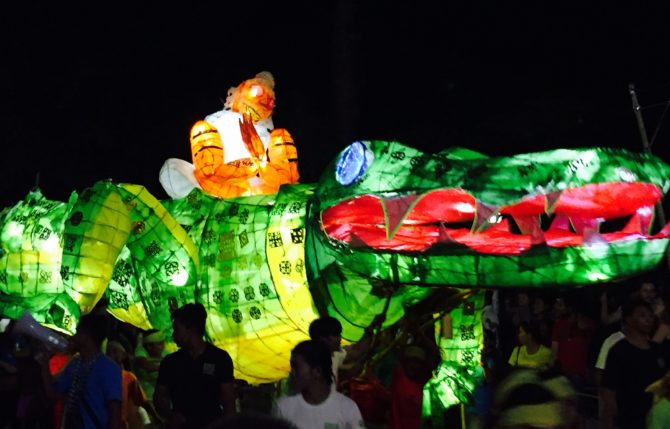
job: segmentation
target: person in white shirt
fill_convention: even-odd
[[[296,425],[300,429],[325,429],[329,428],[348,429],[365,428],[364,423],[359,409],[355,402],[346,396],[330,388],[333,378],[331,366],[331,352],[323,342],[312,340],[308,340],[298,344],[293,350],[291,356],[291,371],[290,378],[293,390],[297,394],[284,396],[278,400],[273,409],[273,415],[286,420]]]

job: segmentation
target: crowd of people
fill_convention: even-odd
[[[660,277],[653,273],[621,284],[575,288],[568,291],[538,290],[511,290],[499,293],[499,319],[488,333],[490,339],[483,351],[484,361],[488,356],[500,383],[517,372],[530,371],[545,377],[560,377],[569,382],[569,401],[562,401],[563,427],[587,428],[592,427],[615,428],[657,428],[670,427],[670,418],[667,411],[668,378],[666,374],[670,368],[670,321],[665,290]],[[545,414],[526,414],[527,427],[533,427],[533,419]],[[537,399],[528,398],[520,400],[525,406],[537,405]],[[494,381],[494,394],[497,386]]]
[[[291,376],[283,395],[277,395],[272,408],[257,410],[241,410],[239,399],[242,383],[234,377],[233,361],[228,353],[206,341],[205,329],[207,314],[202,304],[187,304],[172,312],[172,338],[177,348],[173,353],[166,353],[166,339],[161,332],[154,330],[144,332],[110,317],[105,311],[103,302],[95,311],[80,318],[75,335],[70,338],[67,350],[54,351],[34,336],[13,333],[13,323],[2,333],[0,347],[0,391],[1,397],[0,428],[120,429],[159,428],[170,429],[255,427],[284,428],[341,427],[364,428],[364,421],[355,402],[334,388],[339,367],[359,358],[369,346],[369,333],[348,353],[340,347],[341,324],[334,318],[316,319],[309,330],[318,340],[305,341],[296,345],[291,354]]]
[[[374,319],[359,341],[342,347],[342,326],[337,319],[325,316],[311,322],[308,340],[297,344],[291,352],[289,378],[271,386],[269,407],[243,406],[245,383],[234,378],[233,362],[227,352],[205,341],[206,310],[201,304],[187,304],[174,311],[172,339],[178,349],[171,354],[166,351],[167,340],[159,330],[143,331],[108,316],[103,305],[81,318],[67,351],[55,352],[33,337],[12,335],[11,325],[0,337],[0,428],[101,428],[150,429],[258,427],[279,428],[429,428],[431,423],[422,420],[423,386],[429,381],[442,358],[433,318],[422,321],[409,315],[393,326],[382,329],[384,314]],[[666,291],[658,276],[632,278],[628,283],[557,290],[553,289],[526,289],[487,290],[483,319],[484,341],[481,353],[483,375],[470,401],[457,416],[473,428],[555,427],[585,429],[590,428],[670,428],[670,348],[670,306],[666,306]],[[449,317],[448,312],[442,316],[442,336]]]

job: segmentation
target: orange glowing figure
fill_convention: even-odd
[[[161,170],[160,179],[166,192],[174,198],[182,198],[195,187],[199,187],[209,194],[222,198],[276,193],[281,185],[297,183],[299,178],[296,146],[289,132],[284,129],[274,129],[271,116],[275,106],[274,77],[268,72],[262,72],[229,90],[224,109],[206,117],[204,121],[197,121],[191,129],[190,138],[193,164],[177,159],[168,159]]]
[[[270,143],[268,149],[268,157],[269,161],[276,169],[281,178],[280,180],[281,184],[288,184],[297,183],[299,178],[298,165],[297,149],[291,136],[287,130],[283,129],[276,129],[271,132]]]
[[[249,115],[254,122],[265,120],[271,116],[275,105],[274,80],[273,76],[268,72],[262,72],[257,74],[254,78],[246,80],[237,87],[229,89],[226,105],[234,112]]]
[[[291,135],[285,129],[277,129],[272,131],[270,147],[267,152],[256,130],[250,116],[245,114],[239,124],[241,137],[251,157],[224,163],[224,145],[217,129],[207,122],[199,120],[191,129],[191,146],[195,178],[205,192],[223,198],[276,193],[282,184],[297,183],[299,176],[297,170],[297,151]]]
[[[197,181],[205,192],[225,198],[244,195],[248,195],[247,178],[255,176],[257,168],[255,164],[244,165],[239,161],[227,164],[223,163],[224,157],[224,148],[218,130],[210,124],[204,121],[199,121],[191,128],[191,148],[194,167],[194,174]]]

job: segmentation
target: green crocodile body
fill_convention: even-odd
[[[397,142],[370,141],[353,143],[326,168],[319,183],[283,186],[275,195],[218,199],[195,189],[184,199],[159,201],[139,185],[100,182],[63,202],[49,201],[37,189],[16,205],[3,211],[0,221],[0,313],[15,318],[29,309],[41,323],[71,333],[80,314],[89,312],[102,295],[107,297],[111,314],[144,329],[155,327],[170,333],[170,311],[188,302],[202,302],[208,310],[208,336],[232,355],[237,376],[253,382],[269,382],[287,376],[290,348],[307,337],[308,324],[320,314],[330,314],[342,320],[345,339],[356,341],[377,313],[386,312],[386,327],[398,321],[409,307],[428,300],[445,290],[499,287],[550,287],[616,281],[655,268],[669,244],[667,227],[651,234],[653,208],[670,186],[670,167],[656,157],[603,148],[563,150],[493,159],[463,148],[429,155]],[[621,223],[619,230],[610,228],[609,223]]]

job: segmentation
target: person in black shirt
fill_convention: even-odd
[[[647,387],[662,376],[667,370],[663,347],[658,344],[651,342],[649,338],[654,324],[654,315],[650,305],[638,297],[633,297],[622,306],[622,316],[626,326],[625,338],[613,346],[608,355],[602,381],[603,418],[604,428],[614,428],[615,419],[621,429],[633,428],[637,429],[646,427],[646,416],[652,405],[652,394],[644,392]]]
[[[204,341],[206,310],[201,304],[186,304],[172,313],[173,325],[173,338],[180,349],[164,358],[160,365],[159,372],[153,399],[157,411],[166,421],[167,427],[171,429],[184,428],[202,428],[221,418],[235,414],[236,393],[232,359],[228,353]]]

